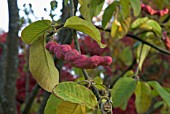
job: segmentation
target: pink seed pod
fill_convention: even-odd
[[[73,49],[71,50],[66,53],[65,54],[65,58],[64,58],[66,62],[72,62],[78,60],[76,59],[81,59],[81,55],[77,50]]]
[[[47,42],[46,49],[48,50],[52,53],[54,53],[58,59],[61,59],[65,61],[71,65],[78,68],[87,69],[93,69],[101,65],[107,66],[111,64],[112,62],[112,58],[108,56],[100,57],[102,56],[97,56],[97,55],[90,57],[84,56],[86,55],[81,55],[77,50],[73,49],[68,45],[67,44],[61,45],[54,42],[49,42],[48,44]]]
[[[142,10],[145,11],[151,15],[154,15],[163,16],[169,13],[169,9],[167,8],[166,8],[162,10],[155,10],[152,8],[150,7],[152,6],[146,5],[142,3],[141,6]]]

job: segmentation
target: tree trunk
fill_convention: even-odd
[[[3,49],[3,54],[0,59],[4,61],[0,61],[1,62],[0,67],[0,79],[3,79],[1,80],[0,91],[1,92],[0,99],[1,103],[5,114],[17,114],[16,105],[16,99],[15,101],[16,93],[16,80],[17,74],[18,56],[18,37],[19,25],[18,27],[19,18],[18,11],[17,0],[8,0],[9,21],[9,29],[8,36],[6,42],[8,44],[4,44]]]

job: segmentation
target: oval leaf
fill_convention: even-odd
[[[97,41],[97,43],[101,46],[99,47],[103,48],[107,46],[101,43],[101,38],[100,31],[91,23],[76,16],[74,16],[68,19],[67,20],[64,26],[65,27],[72,28],[85,33],[86,34],[87,34],[91,37],[96,41]]]
[[[130,0],[130,3],[133,9],[135,17],[136,16],[138,16],[141,11],[141,1],[139,0]]]
[[[144,44],[141,45],[137,48],[137,63],[138,63],[139,70],[142,70],[142,66],[145,59],[146,58],[150,50],[151,47],[147,45],[143,45]],[[142,53],[141,53],[141,48],[142,48]],[[143,46],[142,45],[143,45]],[[141,53],[141,54],[140,54]]]
[[[135,102],[135,106],[137,110],[137,112],[141,114],[141,113],[144,114],[149,108],[151,104],[152,100],[152,95],[150,86],[145,82],[142,82],[138,81],[135,92],[135,97],[136,95]]]
[[[121,51],[119,56],[121,60],[125,65],[130,66],[133,61],[133,58],[131,49],[128,47],[126,47]]]
[[[110,20],[113,15],[113,12],[117,9],[115,8],[119,5],[119,1],[115,1],[112,3],[106,8],[102,17],[102,26],[104,29],[107,25],[107,24]]]
[[[49,20],[39,20],[41,21],[37,21],[33,23],[32,23],[26,27],[24,29],[21,34],[21,37],[24,42],[28,44],[31,44],[41,36],[45,33],[44,32],[51,29],[51,21]]]
[[[162,34],[162,29],[158,22],[154,20],[149,20],[145,23],[149,26],[153,28],[152,29],[157,35],[161,36]]]
[[[83,105],[81,105],[69,102],[65,101],[63,101],[57,108],[57,113],[53,113],[56,114],[86,114],[86,107]]]
[[[79,104],[84,105],[91,109],[95,109],[95,107],[97,104],[97,100],[95,96],[92,91],[85,87],[77,84],[78,83],[72,82],[63,82],[59,84],[53,89],[54,96],[55,95],[60,98],[66,101],[70,101],[70,102]]]
[[[32,45],[30,49],[29,62],[29,67],[34,79],[35,79],[40,86],[44,89],[49,92],[52,92],[52,89],[58,84],[59,80],[59,75],[58,71],[55,66],[54,63],[54,62],[52,55],[45,49],[45,42],[43,38],[39,38],[41,39],[35,41]]]
[[[91,22],[91,21],[93,17],[98,15],[101,11],[104,3],[104,0],[79,0],[79,2],[81,5],[79,11],[80,9],[80,12],[85,19],[90,22]]]
[[[166,102],[169,107],[170,107],[170,93],[167,92],[158,82],[154,81],[149,81],[148,84],[152,86],[159,94],[165,102]]]
[[[147,20],[149,20],[148,17],[143,17],[145,18],[138,18],[132,23],[131,28],[134,29],[138,27],[144,23],[146,23]]]
[[[85,114],[85,106],[69,102],[65,101],[64,101],[61,99],[52,94],[51,94],[47,102],[44,112],[44,114]]]
[[[122,12],[125,19],[129,14],[130,12],[129,8],[130,10],[129,5],[129,0],[120,0],[120,3],[122,7]]]
[[[124,78],[121,78],[116,82],[111,91],[113,104],[113,108],[114,106],[115,108],[123,106],[124,103],[126,103],[133,93],[136,87],[136,80],[132,79],[134,78],[122,77]]]
[[[57,109],[59,105],[59,104],[63,102],[63,100],[59,98],[52,94],[51,94],[49,98],[48,99],[44,112],[44,114],[57,114]]]

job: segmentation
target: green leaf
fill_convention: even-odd
[[[52,8],[50,9],[54,11],[58,6],[58,2],[56,1],[51,1],[50,3],[51,7]]]
[[[158,82],[154,81],[149,81],[148,84],[152,86],[159,94],[166,103],[167,103],[168,107],[170,107],[170,93],[167,92]]]
[[[39,20],[41,21],[37,21],[33,23],[32,23],[26,27],[24,29],[21,34],[21,37],[24,42],[28,44],[31,44],[46,32],[46,31],[51,30],[51,21],[49,20]]]
[[[58,71],[55,66],[54,63],[53,57],[52,56],[45,48],[45,40],[43,38],[39,38],[39,40],[36,40],[32,45],[30,49],[29,62],[29,67],[34,79],[35,79],[40,86],[44,89],[49,92],[51,92],[54,87],[58,84],[59,80],[59,75]]]
[[[80,12],[85,19],[90,22],[91,22],[91,21],[93,17],[98,15],[101,11],[104,3],[104,0],[79,0],[79,2],[81,5],[79,11],[80,9]]]
[[[151,104],[152,100],[151,88],[150,87],[146,82],[142,82],[138,81],[137,84],[135,92],[135,97],[136,95],[135,100],[135,106],[137,110],[137,112],[141,114],[141,113],[144,114],[149,108]]]
[[[129,6],[129,0],[120,0],[120,3],[122,7],[122,12],[125,19],[129,14],[130,13]]]
[[[68,18],[64,26],[65,27],[72,28],[85,33],[86,34],[87,34],[91,37],[96,41],[97,41],[97,43],[101,46],[99,47],[103,48],[107,46],[101,43],[101,38],[100,31],[91,23],[76,16],[72,16],[74,17],[70,17],[69,20]]]
[[[106,28],[107,24],[110,20],[113,15],[113,12],[117,9],[115,8],[119,5],[119,1],[115,1],[112,3],[106,8],[102,17],[102,27],[105,28]]]
[[[61,102],[62,104],[63,100],[59,98],[52,94],[51,94],[49,98],[48,99],[47,103],[45,107],[44,114],[57,114],[57,111],[58,107],[60,104]]]
[[[103,86],[103,81],[101,77],[96,77],[92,80],[94,80],[94,86],[99,90],[106,90],[107,87],[104,85]]]
[[[139,0],[130,0],[130,3],[133,9],[135,17],[136,16],[138,16],[141,11],[141,1]]]
[[[57,108],[57,113],[53,113],[56,114],[86,114],[86,110],[85,109],[87,108],[83,105],[81,105],[69,102],[65,101],[61,103],[60,104]]]
[[[102,78],[98,77],[96,77],[92,80],[94,80],[94,83],[99,84],[103,84],[103,82]]]
[[[130,77],[134,76],[134,74],[133,70],[131,70],[127,71],[124,75],[124,77]]]
[[[64,101],[61,99],[57,97],[52,94],[51,94],[47,102],[45,109],[44,114],[86,114],[85,111],[86,106],[85,108],[85,106],[69,102],[65,101]]]
[[[153,109],[157,109],[161,106],[163,106],[164,102],[165,101],[159,101],[155,103]]]
[[[72,82],[63,82],[59,84],[53,89],[53,93],[58,97],[64,100],[65,101],[70,101],[70,102],[79,104],[84,105],[91,109],[95,109],[95,107],[97,104],[97,100],[95,96],[92,91],[85,87],[77,84],[78,83]]]
[[[157,35],[161,36],[162,34],[162,29],[158,22],[157,22],[154,20],[149,20],[145,23],[149,26],[153,28],[152,29]]]
[[[125,103],[120,106],[120,109],[124,111],[125,111],[127,107],[128,101],[125,102]]]
[[[111,91],[113,106],[113,107],[117,108],[118,107],[123,106],[124,103],[126,103],[133,93],[136,87],[136,80],[132,79],[134,78],[122,77],[124,78],[121,78],[116,82]]]
[[[131,49],[128,47],[125,48],[121,51],[119,56],[121,60],[125,65],[130,66],[132,64],[133,58]]]
[[[141,24],[145,23],[149,20],[148,17],[143,17],[145,18],[138,18],[132,23],[131,28],[133,29],[138,28]]]
[[[138,63],[138,66],[140,70],[142,70],[142,66],[145,59],[147,56],[148,55],[150,49],[150,46],[147,45],[144,45],[143,44],[141,45],[137,48],[137,63]],[[140,55],[141,52],[141,48],[142,48],[142,54]],[[143,46],[142,45],[143,45]]]

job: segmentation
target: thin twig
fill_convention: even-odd
[[[169,55],[170,55],[170,51],[164,49],[153,44],[151,44],[151,43],[144,40],[132,34],[128,34],[125,36],[132,38],[141,42],[144,44],[145,44],[157,50],[162,53]],[[109,29],[105,29],[105,30],[102,28],[98,26],[95,27],[98,28],[100,30],[106,31],[107,32],[111,32],[111,30]]]
[[[134,64],[136,64],[136,59],[134,59],[132,63],[125,71],[115,78],[113,82],[111,83],[110,88],[112,88],[117,81],[119,79],[125,75],[125,73],[133,68]]]

